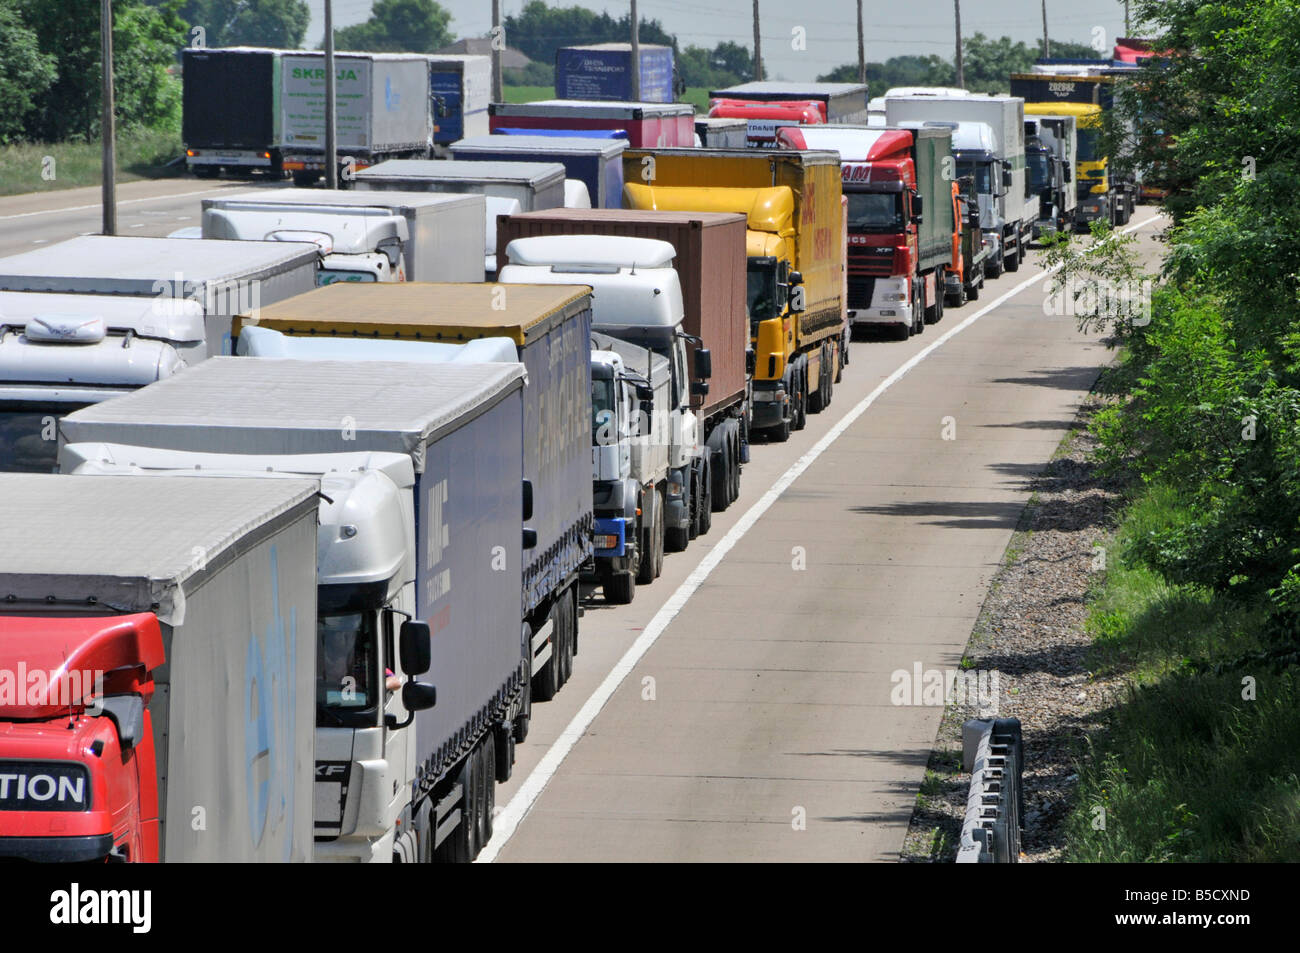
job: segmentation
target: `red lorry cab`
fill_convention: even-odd
[[[159,620],[149,612],[129,615],[86,617],[0,617],[0,857],[42,861],[158,861],[159,811],[156,762],[149,703],[154,691],[153,671],[165,662]]]

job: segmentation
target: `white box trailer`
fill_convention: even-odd
[[[318,245],[300,242],[197,241],[185,239],[110,236],[84,236],[0,259],[0,290],[123,295],[160,299],[169,298],[195,301],[203,308],[207,357],[231,353],[231,322],[235,315],[308,291],[316,286],[316,272],[320,258]]]
[[[417,192],[359,192],[351,190],[303,190],[284,188],[225,198],[203,199],[203,238],[314,240],[326,242],[331,251],[316,278],[319,285],[334,280],[397,280],[461,282],[482,280],[482,263],[477,251],[480,234],[486,243],[486,203],[482,195]],[[370,259],[381,254],[389,265],[370,266]],[[397,223],[394,218],[405,221],[405,238]],[[334,219],[316,217],[322,211]]]
[[[337,154],[341,167],[364,168],[390,158],[430,156],[433,145],[433,122],[430,104],[428,57],[420,54],[377,53],[342,53],[335,56]],[[281,56],[280,106],[282,110],[283,168],[292,173],[296,185],[313,183],[324,172],[325,126],[325,84],[324,53],[302,51]]]
[[[0,773],[60,779],[57,802],[32,786],[28,804],[0,797],[0,857],[76,861],[309,861],[312,854],[317,514],[317,482],[255,478],[215,480],[184,476],[162,482],[115,476],[79,477],[6,473],[0,480],[6,515],[0,523],[0,668],[50,671],[61,687],[0,704]]]
[[[945,88],[937,88],[931,93],[917,87],[905,95],[886,95],[886,122],[891,127],[911,122],[938,123],[953,126],[953,149],[960,175],[975,173],[978,190],[995,206],[1000,223],[1000,248],[995,250],[989,273],[995,277],[1005,268],[1014,272],[1023,259],[1038,213],[1038,198],[1027,195],[1024,118],[1024,99],[1010,96],[957,95]],[[984,124],[992,134],[971,141],[972,124]]]
[[[113,464],[176,469],[179,462],[139,448],[193,454],[190,464],[228,473],[241,455],[253,470],[320,473],[323,455],[401,455],[409,461],[404,479],[387,467],[398,508],[379,506],[379,499],[350,493],[347,513],[333,510],[340,491],[326,483],[321,522],[335,524],[334,534],[323,533],[319,597],[323,639],[351,617],[369,617],[370,664],[357,680],[363,704],[345,706],[326,693],[317,710],[317,855],[324,860],[429,860],[437,847],[450,859],[472,859],[490,822],[491,778],[509,779],[514,740],[526,734],[532,641],[520,622],[527,512],[524,503],[523,366],[516,362],[421,364],[415,362],[217,358],[156,387],[68,416],[61,425],[61,465],[96,464],[106,448]],[[430,680],[437,691],[436,705],[413,712],[396,705],[406,697],[369,702],[382,692],[384,663],[397,673],[392,642],[376,647],[379,632],[395,633],[394,615],[424,620],[432,631]],[[414,714],[414,733],[405,730],[404,715]],[[383,568],[359,565],[382,555]]]

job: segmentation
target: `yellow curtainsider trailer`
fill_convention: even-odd
[[[818,412],[828,405],[844,363],[847,332],[844,309],[843,212],[839,154],[828,151],[759,150],[635,149],[624,152],[624,207],[649,210],[741,213],[747,217],[747,309],[754,357],[751,429],[780,442],[805,425],[808,411]]]

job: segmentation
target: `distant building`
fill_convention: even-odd
[[[484,37],[465,38],[437,50],[437,54],[478,55],[492,55],[491,38]],[[507,48],[501,52],[501,65],[503,69],[519,69],[528,66],[532,60],[517,50]]]

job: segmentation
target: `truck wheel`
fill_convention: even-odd
[[[525,742],[529,732],[531,716],[531,680],[525,681],[521,689],[521,707],[512,724],[511,729],[515,742],[521,744]]]
[[[1000,255],[994,259],[990,260],[986,266],[986,278],[995,279],[999,278],[1002,274],[1004,269],[1004,260]]]
[[[214,179],[218,178],[221,170],[219,166],[213,166],[201,165],[192,167],[193,174],[198,178],[205,179]]]
[[[923,321],[927,326],[938,322],[940,315],[940,305],[941,295],[936,290],[936,300],[934,305],[928,306],[923,305]],[[936,284],[939,280],[939,272],[936,272],[935,276]]]
[[[307,187],[314,186],[319,176],[317,173],[307,172],[294,172],[292,175],[293,184],[297,187]]]
[[[634,599],[636,583],[636,578],[631,571],[612,575],[606,579],[602,583],[606,599],[609,603],[620,605],[630,604]]]
[[[827,377],[826,370],[827,364],[825,347],[823,347],[821,357],[822,359],[819,366],[819,383],[817,391],[810,393],[808,397],[808,409],[810,413],[820,414],[825,407],[826,397]]]
[[[477,855],[479,847],[477,843],[478,824],[475,816],[478,798],[477,787],[477,747],[462,762],[458,772],[457,782],[462,786],[461,819],[455,830],[435,849],[435,860],[440,863],[470,863]]]
[[[839,383],[842,376],[843,368],[848,365],[850,361],[849,352],[849,346],[851,339],[851,331],[842,336],[835,378],[835,382]]]
[[[703,476],[700,483],[702,494],[700,501],[700,536],[708,533],[711,527],[712,513],[712,465],[706,462]]]
[[[654,555],[654,578],[659,578],[662,574],[665,552],[666,520],[666,487],[660,494],[657,501],[658,528],[654,535],[655,550]]]
[[[662,538],[662,512],[659,495],[656,491],[646,495],[644,505],[652,508],[647,523],[643,515],[643,530],[640,542],[642,556],[637,570],[636,583],[647,586],[656,579],[655,566],[656,538]]]
[[[492,837],[494,826],[494,819],[496,775],[496,742],[494,730],[489,730],[482,743],[482,760],[484,768],[484,809],[482,815],[482,823],[481,846],[485,846]]]
[[[800,431],[806,428],[808,407],[808,396],[806,373],[806,364],[797,371],[797,397],[796,408],[792,425],[794,430]]]
[[[731,470],[734,464],[734,458],[729,433],[724,433],[722,444],[718,455],[719,465],[713,467],[711,492],[710,492],[712,512],[722,512],[730,505],[730,498]]]
[[[555,612],[557,622],[556,626],[559,637],[559,655],[560,667],[557,680],[557,691],[565,685],[571,676],[573,667],[574,643],[575,632],[573,623],[576,619],[576,614],[572,608],[570,593],[566,590],[560,597],[556,605]]]
[[[552,622],[551,655],[540,671],[534,674],[532,681],[532,700],[545,702],[553,699],[560,686],[559,679],[560,675],[562,644],[560,621],[557,617],[556,606],[552,605],[549,616]]]
[[[740,492],[742,452],[741,427],[739,421],[732,421],[729,425],[732,431],[734,451],[732,473],[732,485],[731,498],[733,502],[739,498]]]
[[[977,282],[965,288],[965,296],[968,301],[976,301],[979,299],[981,290],[981,283]]]
[[[771,441],[779,443],[787,442],[789,440],[791,431],[791,422],[788,420],[783,420],[780,424],[766,429],[765,432]]]
[[[1017,272],[1019,269],[1022,250],[1018,245],[1017,251],[1011,255],[1005,256],[1004,261],[1005,272]]]

